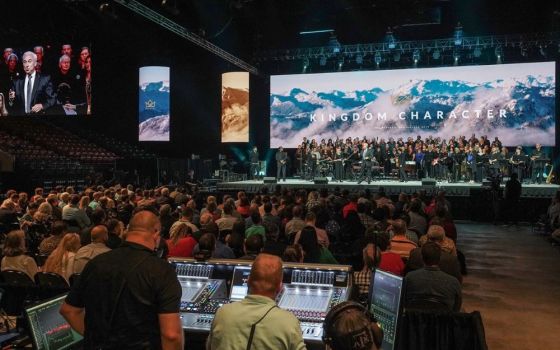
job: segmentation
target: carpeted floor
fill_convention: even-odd
[[[466,256],[469,275],[463,281],[463,307],[466,312],[477,310],[481,312],[486,332],[486,339],[490,350],[541,349],[560,349],[560,249],[552,246],[541,237],[534,235],[529,226],[511,227],[497,226],[482,224],[459,224],[458,229],[459,234],[458,247]]]

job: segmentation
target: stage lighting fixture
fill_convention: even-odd
[[[396,40],[391,28],[388,28],[388,29],[385,36],[385,42],[387,43],[387,47],[392,50],[393,49],[396,47]]]
[[[325,66],[327,62],[327,60],[326,56],[321,56],[320,60],[319,62],[320,66]]]
[[[418,49],[415,49],[412,56],[414,63],[417,64],[420,59],[420,53]]]
[[[340,52],[341,50],[341,45],[334,34],[331,34],[330,38],[329,39],[328,46],[332,51],[335,54]]]
[[[473,52],[473,56],[477,58],[481,56],[481,49],[478,47],[476,47]]]
[[[455,28],[454,35],[454,42],[456,46],[458,46],[462,44],[463,38],[463,29],[460,23],[460,21]]]
[[[382,60],[382,58],[380,52],[376,52],[374,58],[374,60],[377,66],[379,66]]]
[[[393,54],[393,58],[394,62],[399,62],[401,57],[401,56],[400,52],[396,52]]]
[[[441,57],[440,53],[441,52],[437,49],[433,51],[432,56],[434,60],[436,60],[440,58]]]
[[[501,46],[500,45],[495,48],[495,54],[497,61],[497,63],[501,63],[502,62],[503,54],[503,50]]]
[[[363,64],[363,56],[360,54],[359,53],[356,57],[356,63],[359,65]]]

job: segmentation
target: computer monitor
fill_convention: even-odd
[[[231,301],[238,301],[244,299],[248,292],[248,280],[251,270],[251,266],[236,266],[233,273],[232,284],[230,298]]]
[[[369,302],[369,310],[375,316],[384,332],[382,350],[394,350],[397,337],[398,323],[401,307],[401,301],[403,278],[381,270],[374,270],[370,285]]]
[[[26,317],[29,323],[30,333],[34,348],[38,350],[59,350],[70,349],[82,341],[82,336],[75,332],[60,314],[59,311],[67,295],[63,295],[58,297],[45,301],[25,309]]]

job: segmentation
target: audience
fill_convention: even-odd
[[[38,269],[37,265],[34,259],[26,254],[25,237],[25,233],[19,229],[8,233],[4,244],[3,253],[4,257],[2,259],[0,267],[0,271],[11,270],[21,271],[25,273],[33,280],[36,273],[37,273]]]
[[[170,237],[167,241],[167,245],[169,250],[169,257],[185,257],[185,258],[193,256],[193,250],[197,243],[195,239],[192,236],[192,232],[191,227],[184,222],[179,222],[177,225],[173,225],[170,233]]]
[[[401,219],[397,219],[390,222],[390,228],[392,228],[393,236],[390,242],[390,251],[394,253],[399,254],[401,258],[408,259],[411,250],[417,248],[417,244],[415,243],[406,236],[407,227],[405,222]]]
[[[305,226],[301,231],[299,242],[304,252],[304,262],[309,263],[335,264],[339,264],[330,251],[326,248],[319,244],[315,228],[312,226]]]
[[[74,259],[74,273],[81,273],[87,263],[98,255],[112,250],[105,245],[108,239],[108,231],[105,225],[99,225],[94,227],[91,231],[91,243],[87,245],[83,246],[78,250]]]
[[[65,223],[61,221],[55,221],[51,229],[51,236],[47,237],[48,238],[43,239],[39,246],[39,253],[43,255],[49,255],[57,248],[65,233],[67,228]]]
[[[391,244],[390,236],[388,232],[381,231],[379,232],[374,232],[377,245],[381,252],[380,257],[379,267],[380,269],[394,274],[400,276],[404,276],[405,269],[405,265],[400,255],[390,250]]]

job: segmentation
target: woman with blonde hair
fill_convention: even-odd
[[[4,246],[3,252],[4,256],[1,261],[0,268],[1,271],[10,270],[15,270],[24,272],[33,280],[38,268],[34,259],[26,255],[25,234],[22,230],[16,230],[8,233]]]
[[[73,272],[74,260],[75,254],[80,247],[80,238],[78,234],[74,233],[67,233],[62,239],[55,250],[51,254],[48,258],[43,268],[43,272],[49,272],[56,273],[64,277],[68,281]]]
[[[168,246],[169,252],[169,257],[193,257],[193,250],[197,243],[195,239],[192,236],[192,229],[186,223],[180,222],[171,227],[170,232],[170,238],[166,241]]]

